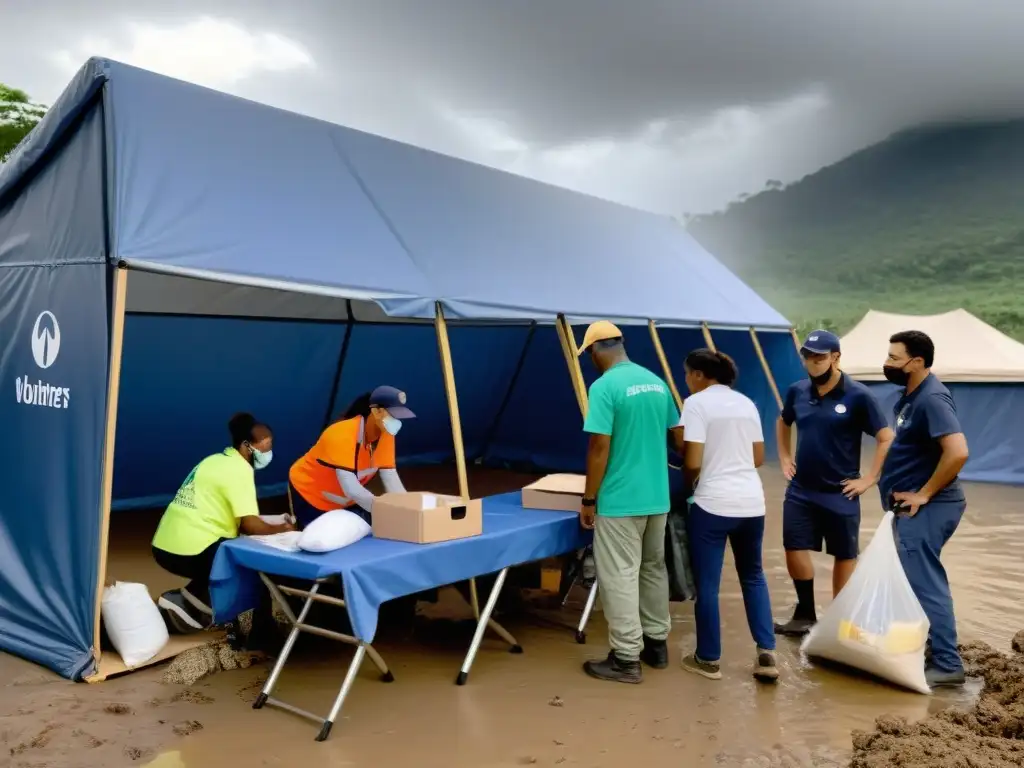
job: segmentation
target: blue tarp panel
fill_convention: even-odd
[[[0,453],[0,647],[49,667],[73,679],[91,671],[101,503],[100,491],[108,358],[108,267],[106,262],[102,186],[102,114],[94,108],[67,144],[55,150],[53,161],[31,179],[21,193],[0,209],[0,383],[0,419],[4,432]]]
[[[970,457],[961,476],[963,480],[1018,485],[1024,485],[1024,383],[948,383],[948,387],[955,401],[960,422],[968,442]],[[881,401],[891,424],[894,418],[894,407],[900,396],[901,389],[886,382],[868,384]]]
[[[126,323],[114,482],[114,509],[160,506],[167,502],[199,457],[220,450],[227,441],[226,421],[238,410],[249,410],[275,428],[275,462],[258,476],[263,494],[282,493],[289,465],[315,441],[331,404],[330,393],[345,332],[344,324],[224,318],[129,315]],[[571,383],[554,326],[504,326],[452,326],[449,331],[467,457],[489,465],[583,472],[586,442]],[[332,414],[336,418],[357,395],[385,382],[403,388],[419,418],[405,423],[399,439],[399,461],[402,466],[444,463],[453,460],[453,446],[436,339],[432,325],[354,324]],[[774,455],[774,424],[777,408],[747,331],[715,331],[716,344],[735,358],[740,369],[739,389],[752,398],[761,410],[769,454]],[[791,381],[794,368],[802,374],[788,334],[762,333],[758,336],[783,389]],[[667,328],[659,332],[680,389],[686,394],[682,362],[688,352],[704,344],[699,330]],[[631,358],[661,375],[661,368],[646,326],[624,329]],[[152,435],[172,435],[174,447],[158,463],[151,460]],[[588,386],[597,375],[586,355],[581,360]],[[574,328],[578,341],[585,329]],[[526,348],[522,369],[515,373]]]
[[[256,284],[301,286],[307,290],[376,300],[390,316],[432,318],[436,299],[443,302],[452,319],[550,319],[560,312],[577,318],[606,317],[684,323],[702,322],[787,328],[788,322],[715,259],[673,220],[245,100],[113,62],[91,59],[58,104],[61,111],[72,111],[86,85],[104,77],[110,181],[111,257],[134,266]],[[0,190],[26,168],[27,160],[0,177]],[[643,290],[622,289],[642,279]],[[53,131],[43,131],[36,144],[40,146]]]

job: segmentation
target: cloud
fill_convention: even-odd
[[[515,133],[509,122],[494,116],[469,114],[449,105],[436,106],[437,114],[458,133],[465,157],[510,171],[640,207],[677,215],[691,206],[701,209],[701,199],[727,200],[744,190],[761,188],[767,179],[786,174],[793,162],[786,151],[763,154],[764,146],[788,146],[831,106],[825,87],[816,86],[786,98],[760,105],[740,104],[722,107],[704,115],[676,115],[650,120],[627,136],[600,136],[554,144],[532,143]],[[726,165],[733,172],[715,180]],[[689,195],[686,190],[686,179],[691,179]]]
[[[117,38],[85,37],[71,47],[52,53],[51,60],[67,74],[73,73],[91,56],[101,56],[213,88],[228,90],[257,75],[315,69],[316,65],[312,56],[302,44],[285,36],[271,32],[251,32],[241,25],[229,20],[207,16],[173,25],[133,22],[124,24],[124,35]]]

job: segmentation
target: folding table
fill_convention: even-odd
[[[227,621],[257,605],[262,581],[292,624],[290,634],[254,707],[277,706],[321,724],[318,741],[327,739],[365,657],[369,656],[387,683],[394,679],[393,674],[371,644],[376,631],[379,607],[386,601],[497,572],[497,578],[483,609],[478,611],[476,631],[455,682],[464,685],[486,630],[489,626],[510,643],[512,652],[523,652],[515,638],[491,618],[510,567],[580,550],[588,546],[592,535],[580,527],[576,513],[523,509],[519,491],[483,499],[483,532],[480,536],[433,544],[415,544],[368,537],[344,549],[322,554],[286,552],[242,537],[225,543],[219,550],[211,574],[211,596],[217,622]],[[329,714],[325,719],[273,698],[272,692],[301,632],[308,632],[357,647]],[[347,611],[354,635],[347,635],[304,623],[314,602],[334,605]],[[343,599],[320,594],[321,587],[330,580],[340,580]],[[274,577],[314,582],[308,591],[278,584]],[[305,599],[297,616],[288,603],[287,594]]]

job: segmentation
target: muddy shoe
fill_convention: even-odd
[[[965,673],[962,669],[958,671],[952,672],[943,671],[934,667],[930,667],[925,670],[925,678],[930,688],[951,687],[959,687],[965,684],[966,678]]]
[[[775,652],[762,649],[758,649],[753,672],[753,676],[758,682],[767,683],[776,683],[779,678],[779,672],[776,663]]]
[[[774,628],[775,634],[791,637],[802,637],[809,633],[816,623],[814,620],[794,618],[785,623],[778,623],[774,624]]]
[[[681,664],[682,668],[711,680],[720,680],[722,676],[719,662],[706,662],[700,659],[695,653],[684,657]]]
[[[583,664],[583,669],[589,676],[602,680],[636,684],[642,682],[642,674],[640,662],[623,660],[618,658],[614,651],[610,651],[606,659],[598,661],[588,661]]]
[[[643,640],[644,648],[639,658],[642,662],[655,669],[666,669],[668,664],[667,640],[654,640],[644,635]]]

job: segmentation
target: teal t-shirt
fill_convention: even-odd
[[[587,432],[611,436],[610,452],[606,473],[598,492],[597,513],[609,517],[635,516],[668,513],[670,506],[667,431],[679,425],[679,413],[668,387],[663,380],[647,369],[631,362],[622,362],[607,370],[589,389],[589,407],[583,430]]]

